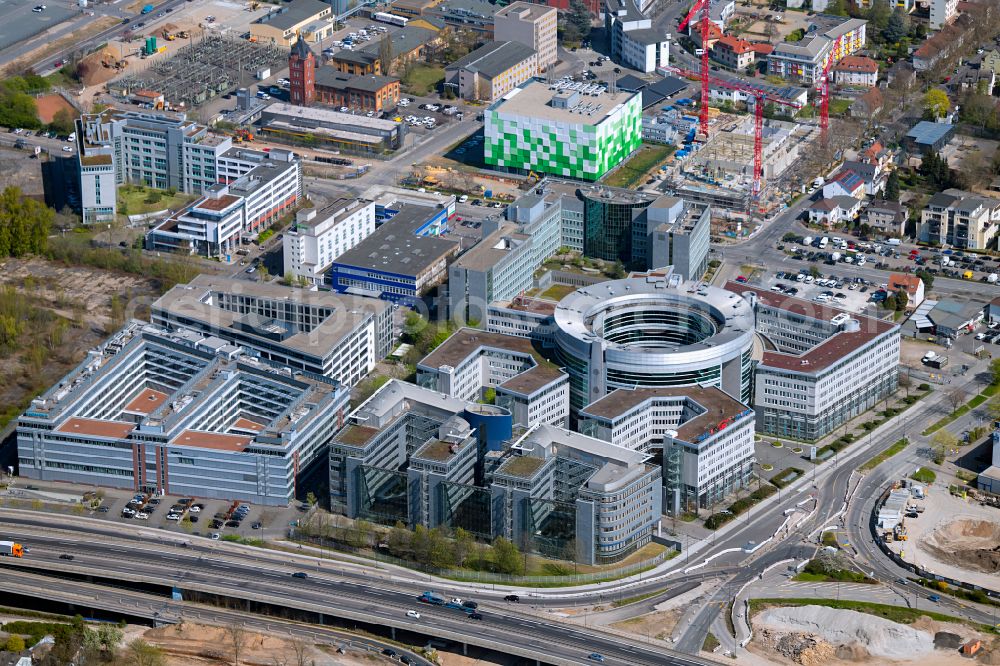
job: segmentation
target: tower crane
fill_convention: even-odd
[[[700,75],[696,76],[701,80],[701,102],[699,119],[700,131],[707,139],[708,133],[708,112],[710,68],[709,63],[709,34],[711,22],[710,14],[711,0],[697,0],[689,12],[678,26],[679,31],[683,31],[699,11],[701,12],[700,21],[701,45],[700,54]]]

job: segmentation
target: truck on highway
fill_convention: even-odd
[[[427,603],[433,605],[443,606],[446,602],[445,598],[431,591],[426,591],[417,597],[417,602]]]
[[[141,13],[143,15],[151,13],[154,9],[154,5],[150,4],[147,4],[142,8]]]
[[[17,557],[18,558],[23,557],[24,549],[22,545],[18,543],[9,541],[0,541],[0,555],[5,556]]]

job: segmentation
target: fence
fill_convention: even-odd
[[[410,560],[406,560],[374,551],[355,547],[340,541],[336,541],[295,532],[289,536],[294,540],[370,558],[375,562],[389,564],[418,571],[432,576],[459,581],[529,587],[536,586],[566,586],[599,582],[623,578],[640,573],[659,565],[674,556],[678,551],[667,550],[654,557],[644,561],[621,567],[593,572],[545,576],[518,576],[493,572],[462,569],[441,569]]]
[[[879,510],[888,498],[889,491],[885,490],[875,505],[869,519],[869,528],[876,544],[883,553],[899,566],[912,572],[918,576],[930,580],[943,581],[953,586],[972,591],[980,591],[995,599],[1000,599],[1000,591],[994,590],[967,582],[954,579],[926,570],[910,562],[906,561],[888,547],[878,531],[877,526],[877,515]]]

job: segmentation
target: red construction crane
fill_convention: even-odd
[[[742,92],[754,98],[754,122],[753,187],[752,192],[754,207],[758,208],[763,172],[762,158],[763,154],[763,122],[766,103],[774,103],[798,109],[796,105],[788,100],[777,96],[765,90],[736,79],[725,79],[709,76],[708,81],[714,86]],[[697,76],[694,72],[674,67],[666,68],[688,78]],[[703,107],[707,110],[707,102],[703,102]]]
[[[683,31],[688,25],[697,12],[701,12],[700,28],[701,38],[701,69],[699,78],[701,82],[701,103],[699,119],[700,131],[707,139],[708,133],[708,114],[710,69],[709,64],[709,36],[711,21],[710,14],[711,0],[696,0],[690,11],[680,23],[678,27],[678,31]]]
[[[836,40],[827,59],[818,83],[818,89],[821,97],[820,104],[820,116],[821,144],[825,148],[828,143],[829,111],[829,102],[830,90],[829,79],[830,71],[836,60],[836,56],[839,50],[843,36],[839,36]]]

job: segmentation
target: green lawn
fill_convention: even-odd
[[[561,284],[553,284],[541,294],[541,298],[558,301],[576,290],[577,287]]]
[[[437,86],[444,78],[444,68],[424,64],[420,64],[413,67],[406,72],[402,78],[402,85],[409,94],[426,96],[436,91]]]
[[[118,188],[118,198],[119,212],[126,215],[133,215],[165,210],[177,210],[195,199],[195,197],[180,192],[172,194],[168,191],[134,185],[124,185]]]
[[[849,99],[830,98],[829,111],[830,115],[841,116],[846,114],[853,101]]]
[[[667,146],[651,144],[643,144],[641,148],[627,161],[605,179],[605,185],[616,187],[630,188],[643,182],[652,170],[661,165],[676,149],[672,146]]]
[[[870,459],[858,468],[861,472],[870,471],[885,461],[902,451],[910,443],[906,438],[899,440],[886,449]]]

